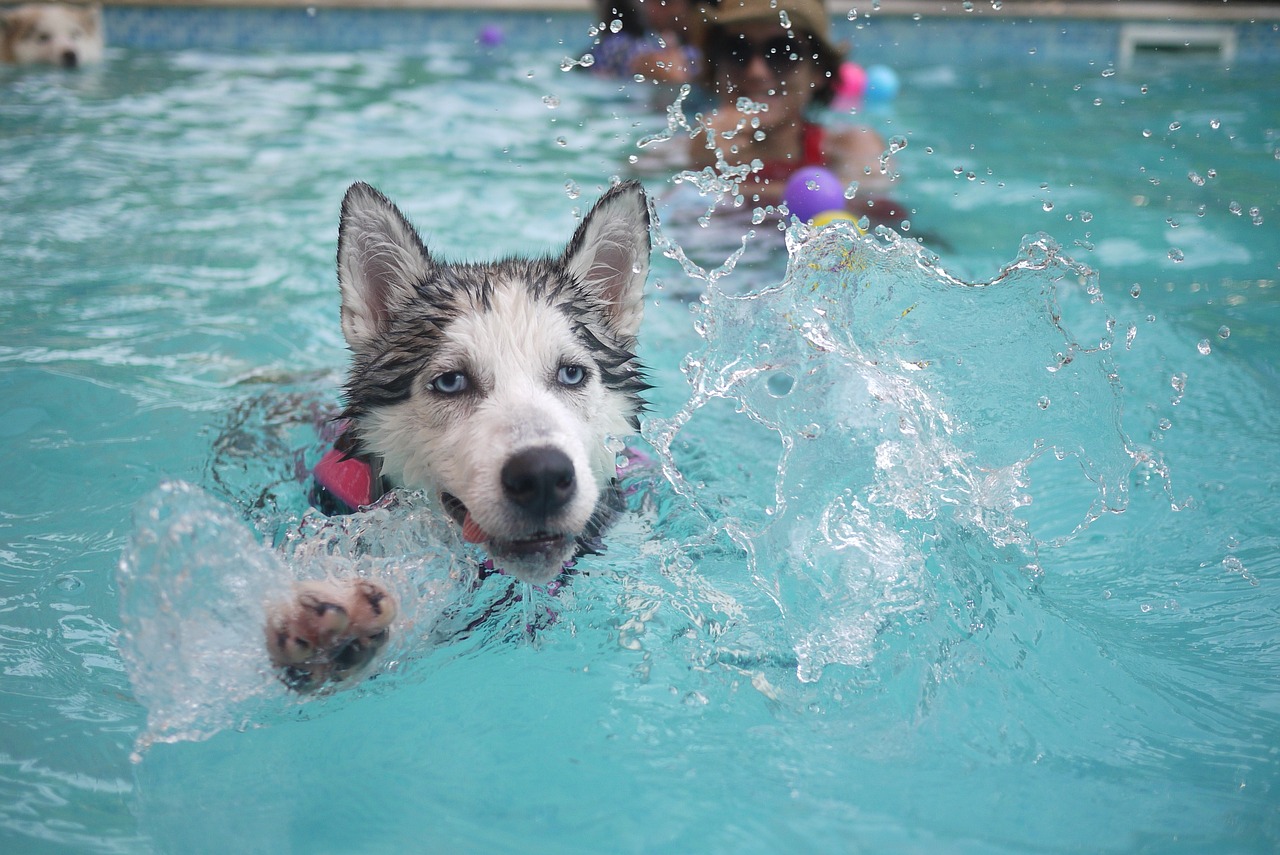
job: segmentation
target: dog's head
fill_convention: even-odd
[[[103,50],[101,5],[73,6],[57,4],[28,4],[0,12],[0,58],[9,63],[58,65],[70,68],[100,61]]]
[[[395,484],[434,492],[462,526],[465,539],[483,544],[498,567],[536,585],[557,577],[581,540],[595,535],[616,471],[617,440],[636,431],[645,383],[635,352],[650,252],[648,203],[638,181],[613,186],[593,207],[559,257],[502,260],[478,264],[449,264],[433,257],[399,209],[365,183],[351,186],[343,202],[338,251],[343,333],[354,355],[347,387],[347,413],[358,452],[379,462],[382,474]]]

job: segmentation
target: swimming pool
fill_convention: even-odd
[[[312,406],[330,402],[344,364],[333,272],[338,200],[350,180],[368,180],[395,197],[442,254],[474,257],[562,245],[574,217],[664,121],[612,85],[559,71],[564,49],[515,38],[493,51],[463,39],[356,52],[115,49],[105,67],[82,74],[4,72],[0,105],[2,404],[0,688],[0,827],[7,851],[952,851],[1273,851],[1280,840],[1277,500],[1277,152],[1274,66],[1155,61],[1118,73],[1109,62],[974,64],[946,56],[902,68],[903,96],[862,118],[907,141],[898,163],[924,253],[893,239],[792,234],[793,255],[767,222],[716,292],[658,252],[643,340],[656,388],[645,434],[670,470],[610,538],[610,552],[560,595],[495,612],[471,638],[435,645],[426,605],[385,675],[334,697],[292,702],[251,661],[253,584],[278,570],[244,519],[275,532],[302,501],[292,455],[310,440]],[[652,171],[667,250],[707,270],[722,262],[747,225],[728,216],[703,229],[685,190]],[[420,516],[364,519],[366,539],[395,538],[386,567],[444,602],[459,602],[432,555],[448,537]],[[150,532],[173,549],[160,559],[137,546]],[[165,542],[174,518],[193,520],[192,536]],[[538,607],[556,612],[531,637],[523,628]],[[477,615],[502,592],[486,587],[472,607]]]

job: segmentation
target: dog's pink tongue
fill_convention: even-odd
[[[463,526],[462,535],[466,542],[478,544],[486,542],[489,538],[487,534],[475,521],[469,511],[465,515]]]

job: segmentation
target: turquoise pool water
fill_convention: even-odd
[[[712,216],[662,166],[664,144],[636,147],[666,121],[615,86],[559,71],[564,50],[514,42],[494,52],[463,42],[354,53],[116,50],[104,67],[81,74],[3,72],[0,122],[3,481],[0,485],[0,837],[7,852],[433,851],[1272,852],[1280,845],[1280,723],[1277,270],[1280,257],[1274,67],[1149,62],[1121,75],[1105,64],[968,66],[958,57],[904,69],[901,98],[860,118],[907,142],[897,159],[913,237],[783,234],[762,222],[734,270],[706,284],[750,227],[750,211]],[[666,472],[647,481],[601,557],[555,599],[534,591],[507,605],[500,579],[469,596],[449,580],[455,536],[418,503],[360,518],[337,536],[295,519],[304,501],[296,465],[316,452],[313,415],[332,403],[344,362],[333,269],[338,201],[350,181],[367,179],[395,197],[444,255],[476,257],[562,245],[582,208],[635,156],[663,216],[643,343],[656,386],[645,435]],[[344,567],[358,548],[368,566],[418,593],[382,676],[331,697],[297,701],[265,674],[256,636],[262,597],[291,576]],[[487,614],[467,639],[449,638],[448,623]]]

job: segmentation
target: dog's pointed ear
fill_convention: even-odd
[[[647,197],[639,181],[632,180],[616,185],[603,195],[583,220],[565,251],[563,262],[583,291],[599,302],[613,330],[625,338],[636,338],[643,314],[644,287],[648,272],[651,247],[649,230],[650,220]]]
[[[343,200],[339,232],[337,265],[341,297],[341,326],[345,338],[352,350],[362,350],[383,336],[397,308],[415,298],[418,286],[426,280],[432,266],[431,258],[416,231],[397,207],[369,184],[355,183],[348,190]]]

